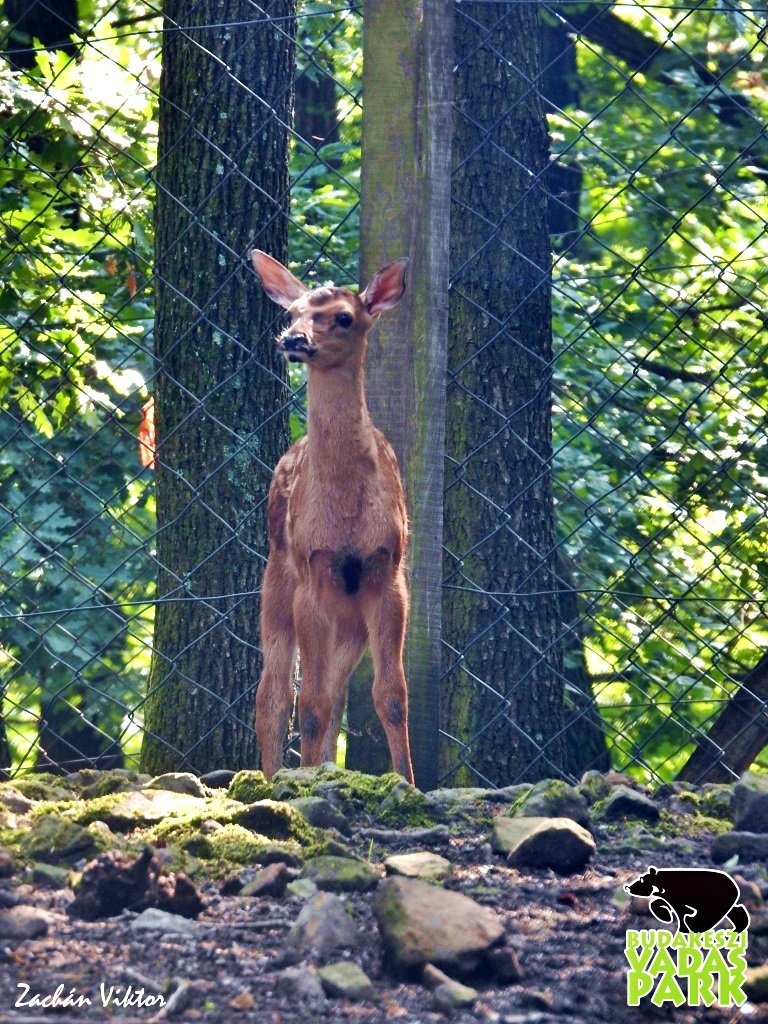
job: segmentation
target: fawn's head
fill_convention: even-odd
[[[397,304],[404,293],[408,258],[401,258],[388,264],[375,275],[362,293],[356,294],[345,288],[329,286],[310,289],[275,259],[260,250],[253,250],[251,257],[253,266],[268,296],[287,311],[291,321],[277,337],[278,350],[291,362],[304,362],[313,367],[329,369],[364,357],[367,334],[381,313]]]

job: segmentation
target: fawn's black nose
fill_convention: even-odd
[[[289,334],[282,336],[279,347],[282,351],[287,352],[298,351],[306,348],[308,344],[308,338],[303,334]]]
[[[280,339],[278,346],[279,351],[283,353],[290,362],[302,362],[315,355],[316,348],[310,342],[306,335],[300,333],[283,335]]]

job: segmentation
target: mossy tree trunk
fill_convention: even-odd
[[[542,101],[537,89],[541,71],[537,4],[467,2],[457,6],[453,200],[451,236],[452,289],[450,298],[445,501],[446,588],[443,607],[443,635],[446,645],[441,768],[450,784],[504,784],[561,774],[566,754],[563,740],[564,688],[551,478],[551,276],[545,177],[548,159],[548,137]]]
[[[436,784],[439,712],[442,509],[450,187],[450,106],[452,83],[452,5],[438,0],[366,0],[364,30],[364,103],[361,229],[361,285],[388,261],[404,255],[411,257],[406,294],[398,307],[385,315],[371,336],[367,367],[368,401],[375,424],[386,433],[396,449],[406,489],[411,529],[409,564],[411,611],[405,661],[409,690],[411,750],[417,785],[429,789]],[[389,771],[389,752],[370,700],[371,670],[365,661],[351,683],[347,765],[372,772]]]
[[[251,714],[260,667],[257,594],[267,546],[265,501],[273,465],[288,445],[286,385],[283,369],[273,350],[276,313],[244,259],[254,244],[284,261],[287,254],[288,140],[294,67],[295,0],[274,0],[262,9],[242,0],[225,4],[228,27],[222,24],[222,5],[214,0],[166,0],[157,179],[156,238],[157,313],[155,394],[159,443],[157,470],[159,597],[142,755],[143,770],[236,768],[257,763]]]

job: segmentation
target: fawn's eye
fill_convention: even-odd
[[[341,327],[346,329],[350,327],[353,322],[353,317],[348,313],[337,313],[335,319],[337,324]]]

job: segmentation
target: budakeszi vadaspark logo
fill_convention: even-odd
[[[656,920],[675,929],[628,930],[625,954],[629,967],[627,978],[627,1003],[636,1007],[644,998],[658,1006],[670,1003],[675,1006],[740,1006],[747,1000],[742,988],[747,968],[746,955],[749,914],[741,903],[739,885],[725,872],[708,869],[659,869],[652,867],[624,886],[632,896],[649,898],[649,910]]]

